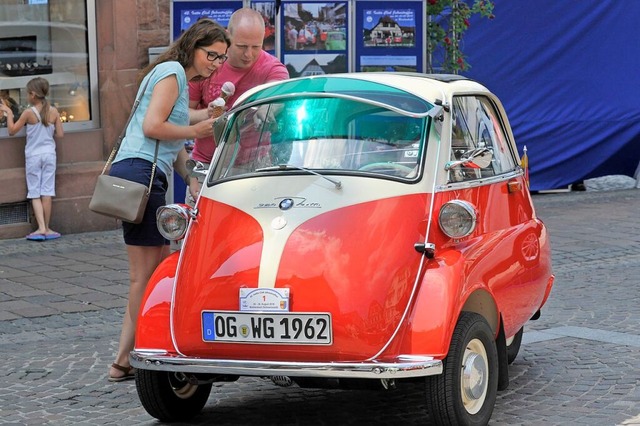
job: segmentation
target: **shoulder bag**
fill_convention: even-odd
[[[105,173],[118,151],[126,132],[128,126],[140,102],[149,81],[148,79],[143,89],[134,104],[126,124],[104,167],[102,172],[98,177],[92,198],[89,205],[89,209],[97,213],[135,224],[141,223],[151,190],[155,174],[159,143],[158,139],[156,142],[154,158],[150,182],[148,186],[117,177],[111,176]]]

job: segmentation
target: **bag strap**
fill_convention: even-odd
[[[156,140],[156,144],[155,149],[154,158],[149,186],[148,187],[147,194],[150,194],[152,187],[156,170],[157,164],[157,158],[159,146],[159,140]]]
[[[111,152],[109,157],[106,162],[101,174],[105,174],[107,169],[112,162],[116,155],[120,147],[126,133],[126,130],[132,119],[141,101],[141,99],[145,92],[151,78],[148,78],[144,85],[142,90],[132,106],[132,109],[125,125],[116,143]],[[157,145],[160,141],[156,141],[156,153],[154,157],[154,171],[158,152]],[[153,173],[152,178],[153,180]]]
[[[101,174],[102,175],[104,174],[109,166],[112,162],[120,147],[126,133],[126,130],[131,121],[133,116],[139,105],[151,78],[148,78],[144,85],[140,94],[135,101],[132,107],[132,109],[125,125],[118,139],[116,144],[112,150]],[[150,181],[147,191],[148,195],[151,191],[157,166],[157,159],[159,148],[159,140],[156,141],[154,156]]]

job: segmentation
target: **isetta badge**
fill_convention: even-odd
[[[272,288],[240,288],[239,301],[240,299],[240,311],[264,311],[289,312],[289,297],[290,289],[286,288],[280,288],[276,289]]]

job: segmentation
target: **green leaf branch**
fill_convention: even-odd
[[[434,72],[439,71],[456,74],[461,71],[468,70],[470,66],[462,50],[464,35],[470,27],[470,18],[475,15],[489,19],[493,19],[494,2],[491,0],[447,0],[427,0],[427,40],[428,72]],[[440,52],[440,63],[435,63],[434,52]]]

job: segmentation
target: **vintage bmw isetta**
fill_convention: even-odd
[[[182,247],[160,265],[149,282],[138,319],[135,348],[131,354],[139,397],[148,413],[163,421],[181,421],[198,413],[207,402],[213,382],[232,382],[242,375],[272,378],[274,384],[307,387],[374,387],[387,392],[407,381],[423,380],[430,419],[437,424],[478,425],[489,423],[498,391],[508,386],[508,366],[518,353],[525,323],[538,317],[553,286],[549,237],[543,223],[537,218],[507,116],[499,99],[481,84],[459,76],[389,73],[357,73],[306,77],[261,86],[243,95],[214,126],[219,145],[208,171],[196,165],[194,172],[207,174],[195,207],[178,204],[165,206],[157,212],[159,230],[170,240],[182,240]]]

